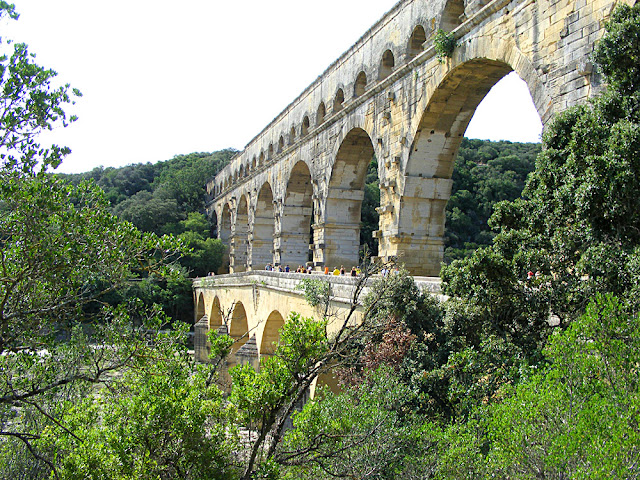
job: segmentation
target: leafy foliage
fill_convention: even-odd
[[[80,91],[72,88],[68,85],[56,86],[53,81],[57,75],[55,71],[41,67],[34,62],[35,55],[30,53],[26,44],[13,42],[0,38],[0,160],[3,169],[13,169],[27,173],[39,166],[43,170],[50,166],[55,168],[59,165],[63,157],[71,151],[67,148],[54,145],[43,147],[37,141],[38,134],[44,131],[51,130],[57,125],[66,126],[77,119],[74,115],[67,115],[64,109],[67,104],[75,104],[75,98],[82,96]],[[0,19],[7,17],[13,19],[19,18],[14,5],[1,1],[0,6]]]
[[[204,368],[196,369],[184,346],[183,337],[187,330],[184,325],[167,334],[161,334],[152,357],[138,359],[137,368],[126,371],[122,379],[115,381],[95,395],[91,395],[68,409],[63,419],[66,429],[53,427],[46,431],[42,441],[49,449],[59,452],[61,459],[58,474],[61,479],[83,479],[90,478],[111,479],[136,478],[232,479],[237,474],[230,454],[237,442],[227,427],[227,422],[234,415],[223,406],[221,390],[206,383],[207,376]],[[167,335],[174,340],[167,343]]]
[[[446,32],[442,29],[438,29],[434,37],[434,46],[436,54],[436,57],[440,63],[444,63],[446,59],[451,57],[456,46],[457,46],[457,42],[452,32]]]
[[[476,249],[481,246],[489,245],[494,235],[489,229],[488,220],[493,212],[495,205],[504,200],[513,201],[520,197],[528,175],[533,169],[536,156],[540,150],[540,144],[511,143],[507,141],[493,142],[478,140],[472,140],[464,138],[457,155],[453,174],[452,194],[446,208],[445,251],[445,263],[468,256]]]

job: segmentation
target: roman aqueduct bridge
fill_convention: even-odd
[[[589,60],[595,43],[603,33],[604,23],[617,3],[632,3],[636,0],[401,0],[272,121],[208,184],[208,212],[217,226],[217,236],[229,246],[228,261],[221,273],[263,270],[267,263],[297,266],[312,260],[315,270],[358,264],[361,209],[367,168],[375,154],[380,182],[379,229],[373,234],[379,241],[378,258],[399,258],[413,275],[438,276],[444,248],[445,207],[451,191],[454,161],[464,133],[475,109],[494,84],[513,70],[526,82],[543,124],[556,113],[583,101],[601,89],[599,76]],[[305,312],[301,293],[282,289],[259,277],[253,284],[240,286],[216,276],[215,283],[195,282],[196,320],[216,318],[215,308],[229,309],[232,301],[244,306],[231,317],[228,329],[234,337],[255,331],[257,352],[271,333],[267,333],[268,318],[280,323],[292,308]],[[434,39],[438,28],[454,35],[457,44],[450,58],[438,61]]]
[[[617,0],[401,0],[254,138],[206,187],[211,199],[208,210],[218,226],[217,234],[229,247],[229,272],[263,269],[267,263],[297,265],[312,261],[316,268],[358,264],[361,204],[367,168],[374,154],[377,158],[381,191],[379,228],[374,234],[379,242],[379,258],[399,257],[415,275],[438,275],[443,255],[445,208],[451,190],[454,161],[464,132],[478,104],[497,81],[513,70],[526,82],[543,124],[555,113],[579,103],[598,90],[598,76],[590,62],[590,55]],[[441,63],[436,56],[433,36],[438,29],[453,33],[458,43],[451,58]]]

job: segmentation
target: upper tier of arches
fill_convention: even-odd
[[[380,82],[384,81],[396,71],[416,58],[430,46],[435,32],[440,26],[450,32],[464,21],[465,3],[479,3],[462,0],[405,0],[398,3],[386,14],[347,51],[260,133],[245,148],[218,176],[209,188],[209,194],[215,198],[275,160],[289,148],[304,140],[317,128],[321,128],[342,111],[351,102],[356,101]]]

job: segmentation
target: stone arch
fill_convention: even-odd
[[[404,153],[402,160],[402,169],[405,174],[410,173],[414,167],[410,165],[409,159],[418,157],[414,149],[422,143],[434,143],[424,135],[434,135],[437,129],[428,127],[438,120],[437,126],[448,138],[457,137],[459,144],[476,108],[492,87],[503,77],[512,71],[516,72],[527,85],[536,109],[544,124],[553,115],[552,102],[537,71],[528,58],[522,54],[512,41],[504,42],[488,42],[482,39],[467,45],[461,45],[454,56],[452,67],[441,72],[426,88],[428,103],[419,105],[417,110],[423,112],[422,116],[417,116],[410,127],[410,132],[407,139],[412,148]],[[432,159],[431,164],[436,165]],[[456,146],[454,157],[457,152]]]
[[[278,145],[278,149],[277,153],[281,153],[283,151],[285,142],[284,141],[284,136],[281,134],[279,138]]]
[[[291,170],[287,184],[281,221],[281,230],[279,242],[279,263],[292,265],[305,264],[309,258],[309,248],[311,233],[313,204],[312,202],[313,190],[311,172],[307,164],[303,161],[298,161]]]
[[[262,269],[269,263],[273,263],[273,243],[275,224],[275,219],[273,201],[273,190],[269,182],[265,182],[262,186],[258,194],[254,217],[252,244],[251,253],[252,251],[251,266],[255,269],[257,268]]]
[[[210,228],[210,236],[215,239],[218,238],[218,233],[219,227],[218,216],[217,212],[213,209],[207,213],[209,213],[211,227]]]
[[[209,315],[209,329],[212,330],[222,326],[224,322],[223,323],[223,319],[222,312],[220,302],[217,295],[213,300]]]
[[[465,9],[465,0],[448,0],[442,12],[439,24],[439,28],[447,32],[451,32],[461,24]]]
[[[333,105],[333,113],[336,113],[342,110],[344,101],[345,100],[344,93],[344,92],[342,88],[338,88],[338,89],[334,98]]]
[[[235,354],[247,341],[249,336],[248,331],[248,320],[245,308],[242,302],[236,302],[233,308],[229,328],[229,334],[234,341],[231,350],[230,356],[232,360],[234,360]]]
[[[366,89],[367,83],[367,79],[366,75],[364,71],[361,71],[358,75],[355,82],[354,87],[354,97],[358,97],[364,94]]]
[[[231,229],[231,209],[229,203],[225,203],[222,208],[222,212],[219,218],[218,231],[218,238],[221,240],[225,247],[221,266],[218,272],[220,274],[229,273],[230,257],[229,255],[230,251]]]
[[[379,69],[379,80],[382,80],[387,77],[391,74],[395,66],[395,59],[392,51],[389,49],[383,53]]]
[[[239,169],[239,177],[240,179],[244,178],[245,174],[244,165],[241,165]]]
[[[268,152],[267,159],[270,160],[273,158],[274,148],[272,143],[270,143],[268,147]]]
[[[409,61],[421,53],[424,49],[424,44],[426,41],[426,33],[424,27],[421,25],[416,25],[409,39],[407,46],[407,56]]]
[[[498,49],[494,43],[491,50],[501,52],[501,58],[488,58],[481,52],[483,44],[462,47],[454,56],[452,69],[442,69],[443,75],[427,88],[428,105],[419,106],[423,113],[411,128],[416,133],[409,139],[411,147],[403,159],[401,183],[399,190],[401,196],[400,207],[395,219],[398,235],[395,241],[396,254],[402,255],[410,272],[415,275],[438,275],[444,251],[445,210],[451,191],[453,169],[456,156],[465,131],[478,105],[489,91],[499,80],[512,71],[511,65],[517,66],[519,75],[525,80],[533,94],[534,103],[544,122],[545,109],[551,102],[545,103],[547,97],[535,71],[515,47],[509,48],[504,43]]]
[[[305,136],[308,134],[310,125],[309,117],[306,115],[305,115],[302,122],[301,132],[301,136]]]
[[[201,291],[197,297],[195,312],[195,322],[193,323],[197,323],[201,318],[205,316],[205,303],[204,296],[202,292]]]
[[[231,265],[234,273],[242,272],[246,270],[247,262],[248,232],[248,201],[246,195],[241,195],[236,211],[234,232],[232,240],[231,259]]]
[[[260,357],[268,356],[273,354],[276,346],[280,338],[280,330],[285,322],[284,318],[279,311],[275,310],[270,313],[270,314],[266,320],[262,336],[259,352]]]
[[[260,166],[264,166],[265,162],[265,156],[264,151],[261,151],[259,157],[258,165]]]
[[[289,137],[289,145],[293,145],[295,143],[295,139],[296,135],[295,126],[292,126],[290,130]]]
[[[252,159],[252,168],[254,171],[257,167],[257,157],[254,155]]]
[[[371,137],[363,128],[355,127],[346,134],[340,144],[332,166],[325,205],[324,230],[324,242],[325,246],[324,257],[325,265],[331,268],[342,265],[348,267],[359,264],[361,207],[364,194],[364,187],[367,169],[374,155],[375,151]]]
[[[319,126],[324,121],[326,113],[326,110],[324,102],[323,103],[322,101],[318,107],[316,115],[316,126]]]

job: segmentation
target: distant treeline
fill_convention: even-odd
[[[85,180],[93,180],[102,188],[114,211],[119,217],[131,222],[141,230],[158,234],[181,234],[187,230],[183,222],[192,213],[204,213],[205,199],[205,181],[218,173],[237,152],[231,148],[211,153],[193,153],[185,155],[179,155],[169,160],[156,163],[139,163],[118,168],[110,167],[97,167],[86,173],[67,175],[72,184]]]
[[[181,273],[168,280],[160,280],[153,278],[143,278],[141,282],[134,282],[126,289],[113,292],[107,300],[114,305],[138,298],[148,305],[155,303],[161,305],[166,314],[177,320],[191,322],[193,317],[192,291],[190,278],[204,275],[219,268],[224,250],[222,242],[211,237],[211,225],[205,214],[205,182],[223,168],[236,153],[232,148],[211,153],[193,153],[153,164],[149,163],[134,164],[118,168],[97,167],[89,172],[64,176],[74,185],[90,179],[103,189],[114,213],[120,218],[131,222],[142,231],[155,233],[159,235],[172,234],[181,238],[191,251],[179,260]]]

